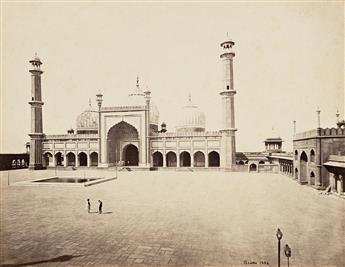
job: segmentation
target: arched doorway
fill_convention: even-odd
[[[298,170],[299,169],[295,168],[295,179],[298,179]]]
[[[123,159],[125,166],[138,166],[139,160],[139,153],[138,148],[134,145],[132,144],[128,144],[130,145],[125,146],[123,150]]]
[[[311,162],[315,162],[315,153],[313,149],[310,151],[310,160]]]
[[[241,159],[238,163],[240,165],[244,165],[244,163]]]
[[[153,153],[153,166],[156,167],[162,167],[163,165],[163,156],[161,152],[157,151]]]
[[[98,153],[96,152],[92,152],[90,155],[90,166],[98,166]]]
[[[199,152],[194,153],[194,167],[205,167],[205,157],[204,153],[201,152],[201,151],[197,151]]]
[[[128,141],[132,142],[134,141],[138,141],[139,137],[137,129],[135,127],[124,121],[121,121],[109,129],[107,136],[107,143],[108,163],[116,164],[115,163],[120,161],[120,160],[121,146],[120,148],[121,141]],[[126,158],[125,153],[122,154],[122,159],[126,165]],[[129,151],[135,153],[133,146]],[[125,149],[122,151],[125,152]],[[127,151],[127,146],[126,149]]]
[[[185,151],[181,153],[180,156],[180,166],[183,167],[190,167],[191,165],[191,158],[189,153]]]
[[[261,160],[259,163],[261,165],[265,164],[265,162]]]
[[[52,160],[53,158],[51,153],[48,152],[44,154],[44,162],[46,167],[52,166]]]
[[[220,160],[219,153],[215,152],[217,151],[213,151],[208,154],[208,159],[209,167],[219,167],[220,165]]]
[[[177,167],[177,157],[175,153],[171,151],[166,154],[166,159],[167,167]]]
[[[310,173],[310,183],[311,185],[315,185],[315,175],[313,171]]]
[[[79,166],[87,166],[87,156],[84,152],[80,152],[82,153],[79,153],[78,158],[79,156]]]
[[[304,151],[301,153],[300,160],[300,182],[302,183],[306,183],[308,182],[307,171],[307,166],[308,158],[305,152]]]
[[[70,152],[66,155],[67,165],[68,166],[75,166],[76,160],[75,154],[71,152]]]
[[[63,164],[63,159],[62,154],[63,153],[59,152],[55,154],[55,158],[56,166],[62,166]]]
[[[255,163],[251,163],[253,164],[250,164],[249,169],[250,172],[255,171],[257,171],[257,165]]]

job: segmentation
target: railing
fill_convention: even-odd
[[[192,132],[178,133],[174,132],[158,133],[153,133],[152,132],[151,137],[200,137],[204,136],[211,137],[209,136],[221,137],[221,133],[217,131],[211,131],[209,132]]]
[[[58,135],[45,135],[45,139],[83,139],[98,138],[98,134],[62,134]]]
[[[145,110],[146,108],[146,106],[120,106],[116,107],[103,107],[102,106],[101,111],[115,111],[113,112],[120,111],[130,111],[141,110]]]

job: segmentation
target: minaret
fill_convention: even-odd
[[[42,63],[35,53],[35,57],[29,61],[32,65],[30,70],[32,83],[31,97],[31,101],[29,103],[31,106],[31,132],[29,133],[30,139],[30,160],[29,169],[33,169],[35,170],[43,168],[42,161],[43,157],[42,150],[42,140],[44,136],[43,130],[42,115],[42,108],[43,104],[41,94],[41,75],[43,72],[40,67]]]
[[[146,161],[145,161],[147,165],[150,165],[151,160],[150,141],[149,134],[150,136],[150,107],[151,93],[149,89],[147,88],[148,89],[144,92],[145,96],[146,107],[145,112],[145,144],[146,150],[145,148],[146,154]]]
[[[317,115],[317,121],[318,129],[321,128],[320,111],[321,112],[320,108],[318,106],[316,111]]]
[[[235,127],[235,117],[234,96],[236,92],[234,88],[233,69],[233,59],[236,54],[232,51],[232,47],[235,43],[231,40],[228,40],[221,43],[222,51],[220,57],[222,61],[223,67],[223,87],[220,93],[222,97],[222,127],[221,131],[222,135],[222,146],[223,148],[221,164],[223,168],[231,170],[234,166],[236,162],[236,152],[235,133],[237,129]]]
[[[99,91],[100,92],[96,95],[96,99],[98,107],[98,147],[99,151],[98,156],[98,167],[101,167],[102,159],[102,154],[103,152],[101,150],[101,130],[101,111],[103,99],[103,94]]]

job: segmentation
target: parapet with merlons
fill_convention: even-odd
[[[339,128],[317,128],[319,129],[314,129],[312,130],[299,133],[295,134],[293,140],[297,140],[314,138],[319,137],[345,137],[345,129]]]

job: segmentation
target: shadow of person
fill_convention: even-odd
[[[69,255],[64,255],[45,260],[30,262],[18,264],[6,264],[0,265],[2,267],[22,266],[27,266],[40,264],[44,263],[57,262],[65,262],[71,260],[71,259],[83,256],[84,255],[75,255],[77,256]]]
[[[101,214],[112,214],[114,212],[104,212]]]

